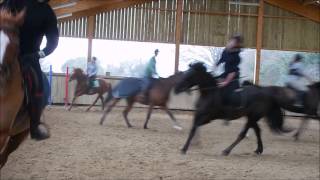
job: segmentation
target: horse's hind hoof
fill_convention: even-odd
[[[146,126],[144,126],[144,129],[150,129]]]
[[[227,156],[231,153],[230,152],[229,150],[226,150],[222,151],[222,153],[223,156]]]

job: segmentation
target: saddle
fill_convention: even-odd
[[[234,108],[242,108],[246,107],[246,106],[248,102],[246,93],[243,88],[242,88],[235,89],[235,90],[229,94],[225,94],[223,98],[223,103],[226,107],[227,106]]]
[[[295,93],[293,101],[295,102],[294,106],[301,107],[303,106],[303,101],[304,103],[305,96],[307,92],[301,91],[296,89],[289,85],[286,87],[291,90],[291,91]]]

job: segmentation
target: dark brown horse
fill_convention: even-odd
[[[104,109],[104,104],[103,95],[107,92],[111,90],[112,88],[111,84],[106,82],[102,79],[97,79],[98,83],[99,81],[99,87],[89,88],[88,82],[88,79],[86,75],[84,73],[82,69],[78,68],[75,69],[74,69],[72,74],[70,77],[69,81],[76,80],[77,82],[76,88],[75,89],[74,96],[72,100],[72,102],[68,110],[70,111],[75,101],[79,96],[86,95],[91,95],[98,94],[98,95],[94,102],[88,107],[86,111],[89,111],[97,102],[99,98],[100,98],[102,105],[102,109]]]
[[[263,151],[263,145],[261,136],[261,132],[258,121],[264,117],[266,117],[268,124],[273,131],[277,133],[282,132],[289,132],[283,126],[283,118],[281,109],[274,99],[270,96],[262,91],[261,88],[250,86],[243,88],[243,90],[234,92],[229,94],[224,94],[224,89],[218,88],[216,78],[206,71],[206,67],[201,63],[196,63],[191,65],[189,70],[184,75],[181,81],[176,85],[175,92],[180,93],[185,91],[195,86],[199,86],[200,96],[197,103],[193,124],[188,138],[182,150],[182,153],[186,153],[189,147],[191,141],[199,127],[209,123],[214,120],[219,119],[234,120],[244,116],[247,116],[247,121],[243,129],[236,140],[227,148],[223,151],[223,155],[228,155],[236,145],[240,143],[244,139],[247,132],[251,127],[254,130],[257,138],[257,148],[254,153],[261,154]],[[229,96],[229,102],[227,105],[224,97]]]
[[[0,169],[4,166],[9,155],[18,148],[18,147],[28,135],[30,126],[30,118],[25,107],[23,106],[24,96],[24,89],[22,85],[23,80],[22,78],[22,74],[18,60],[19,48],[19,43],[18,32],[19,27],[23,22],[25,11],[20,12],[15,16],[13,16],[8,12],[4,10],[0,10]]]
[[[305,115],[301,122],[300,126],[296,133],[294,135],[295,140],[298,140],[300,135],[307,125],[310,118],[320,120],[320,82],[318,82],[308,86],[308,90],[305,94],[303,100],[303,106],[299,107],[298,107],[294,105],[297,100],[295,99],[298,97],[296,91],[290,88],[277,86],[271,86],[263,87],[264,91],[270,95],[275,99],[276,99],[279,105],[284,109],[291,112],[303,114]],[[244,82],[245,85],[253,85],[252,83],[248,82]]]
[[[148,129],[148,122],[150,118],[152,111],[155,106],[158,106],[166,112],[174,123],[174,128],[180,130],[182,129],[171,112],[170,111],[167,106],[170,97],[170,93],[175,84],[179,81],[183,73],[178,73],[167,78],[160,78],[154,82],[152,87],[149,91],[148,103],[147,103],[141,95],[139,90],[127,97],[123,97],[127,99],[127,106],[123,112],[124,119],[128,127],[132,127],[127,117],[135,102],[138,102],[145,105],[149,106],[147,115],[146,120],[144,125],[144,129]],[[100,124],[102,125],[107,115],[112,109],[122,98],[122,97],[115,97],[110,93],[106,99],[105,104],[111,101],[110,105],[108,107],[105,111],[101,119]],[[139,82],[141,82],[141,79],[133,78],[123,79],[117,86],[130,86],[131,89],[133,85],[134,86],[138,86]],[[127,80],[131,80],[132,85],[125,84]]]

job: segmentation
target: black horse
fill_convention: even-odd
[[[298,130],[294,135],[295,140],[298,140],[300,135],[305,127],[307,126],[308,122],[309,119],[313,119],[320,120],[320,82],[317,82],[313,84],[308,86],[308,91],[306,91],[303,97],[303,106],[296,106],[294,105],[296,101],[297,96],[297,92],[296,91],[292,89],[287,87],[273,86],[267,86],[263,88],[265,92],[272,96],[278,103],[281,107],[282,108],[288,111],[301,114],[305,114],[301,122],[300,126]],[[244,84],[244,85],[249,86],[257,86],[252,83],[248,81],[247,80]]]
[[[232,120],[237,119],[243,116],[247,116],[247,121],[244,128],[239,135],[235,142],[223,151],[223,155],[228,155],[232,150],[245,136],[249,128],[253,128],[257,137],[257,148],[255,153],[260,154],[263,152],[263,147],[259,125],[257,123],[262,117],[266,117],[268,124],[273,132],[278,133],[290,131],[283,128],[283,115],[280,106],[267,94],[262,91],[260,87],[249,86],[244,88],[240,91],[236,91],[228,95],[232,99],[226,106],[225,99],[222,95],[224,90],[217,87],[217,80],[211,74],[206,71],[206,67],[201,63],[196,63],[191,65],[189,70],[185,72],[184,76],[180,82],[176,85],[175,92],[180,93],[188,90],[194,86],[198,86],[200,91],[200,96],[197,103],[195,116],[193,121],[193,125],[186,143],[181,151],[184,155],[188,149],[190,143],[196,132],[197,128],[212,121],[210,120],[221,119]]]

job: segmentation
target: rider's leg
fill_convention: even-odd
[[[32,63],[32,67],[36,74],[37,78],[36,77],[37,82],[32,83],[34,87],[36,86],[33,84],[38,84],[37,88],[32,88],[32,93],[31,91],[30,98],[29,113],[31,118],[30,129],[31,134],[31,138],[38,140],[41,140],[46,139],[50,136],[46,133],[48,132],[43,132],[39,129],[39,125],[41,124],[40,120],[41,118],[42,112],[44,108],[43,101],[44,96],[43,87],[42,71],[41,70],[40,65],[37,61],[36,63]]]

